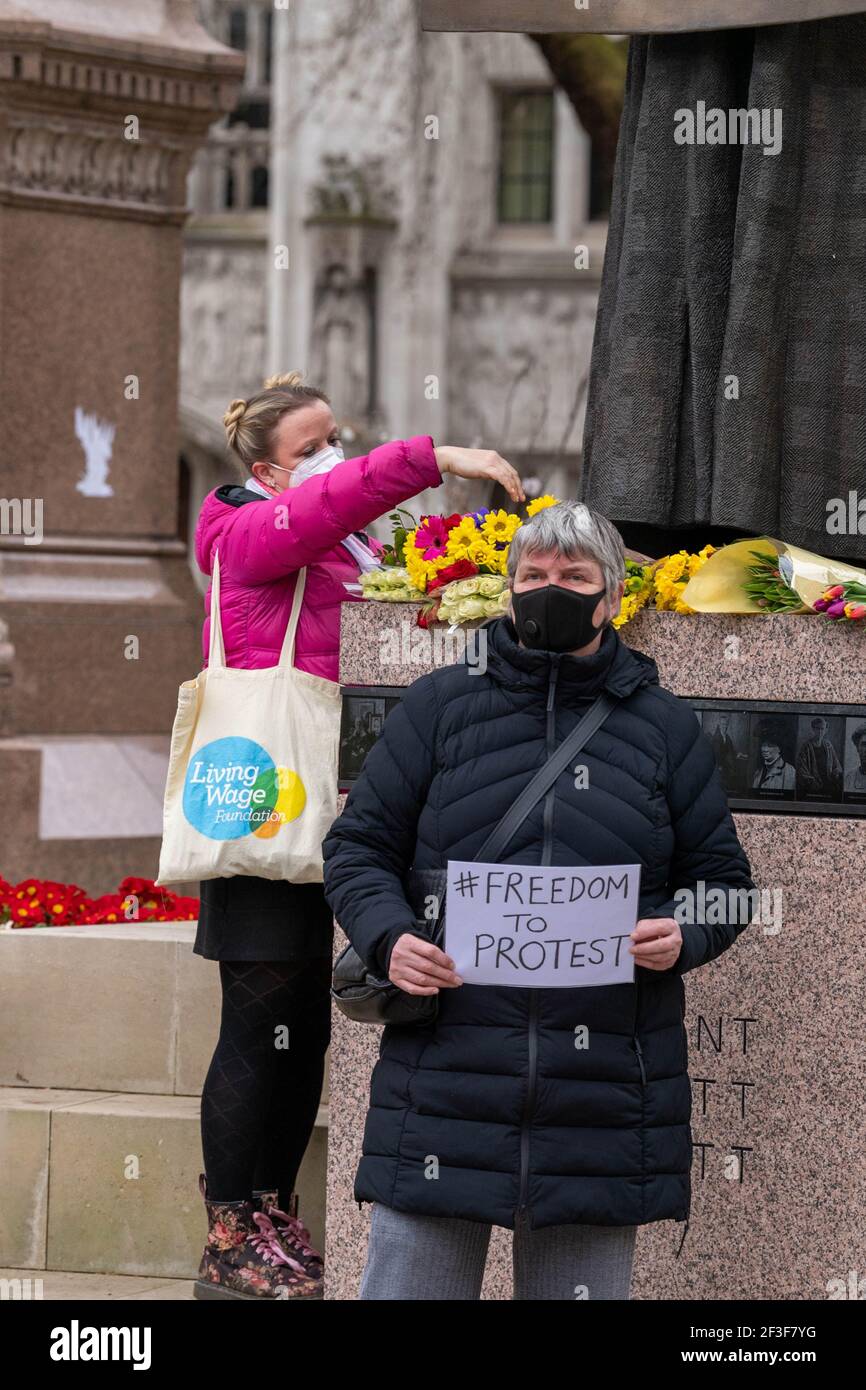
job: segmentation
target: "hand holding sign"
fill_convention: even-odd
[[[636,964],[652,970],[662,971],[674,965],[678,959],[682,946],[682,934],[678,923],[672,918],[661,918],[657,919],[640,919],[631,935],[633,945],[628,948],[632,953]]]
[[[635,927],[639,894],[640,865],[591,866],[578,868],[448,861],[446,942],[457,976],[468,983],[537,987],[580,987],[633,982],[635,961],[644,965],[648,959],[667,959],[672,946],[659,921],[636,937]]]
[[[389,979],[403,991],[415,995],[428,995],[437,994],[440,988],[458,987],[463,981],[454,973],[454,961],[430,941],[425,941],[411,933],[406,933],[398,939],[391,953],[389,965]]]

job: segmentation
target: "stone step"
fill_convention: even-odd
[[[218,1034],[220,1014],[219,965],[192,953],[196,923],[164,923],[0,930],[0,1085],[74,1090],[186,1096],[199,1096]]]
[[[205,1211],[196,1186],[201,1160],[198,1098],[191,1096],[123,1093],[16,1086],[0,1088],[0,1170],[3,1174],[3,1201],[0,1205],[0,1265],[17,1269],[187,1279],[195,1276],[206,1232]],[[324,1195],[328,1115],[323,1106],[298,1179],[301,1214],[317,1248],[324,1249]],[[77,1041],[70,1033],[66,1046],[72,1051]]]
[[[199,1095],[219,1029],[220,1003],[218,965],[191,953],[195,923],[116,925],[0,930],[0,972],[3,1006],[0,1010],[0,1084],[80,1090],[185,1095]]]
[[[0,1268],[0,1301],[188,1301],[194,1298],[193,1281],[119,1275],[84,1274],[51,1270],[39,1271],[17,1268]]]

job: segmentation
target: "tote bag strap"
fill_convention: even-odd
[[[284,667],[294,666],[295,646],[296,636],[304,594],[306,577],[306,566],[298,571],[295,586],[291,611],[279,659],[279,666]]]
[[[220,578],[219,555],[217,550],[214,554],[210,600],[210,623],[208,669],[224,668],[226,664],[224,643],[221,623],[220,600]]]

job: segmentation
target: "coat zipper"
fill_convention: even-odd
[[[635,964],[635,980],[634,984],[635,998],[632,1041],[640,1070],[641,1084],[641,1192],[642,1221],[645,1217],[644,1205],[645,1201],[644,1169],[645,1117],[646,1089],[647,1081],[644,1059],[638,1033],[639,997],[640,992],[639,988],[640,978],[637,972],[638,968]]]
[[[518,1210],[524,1210],[529,1213],[528,1192],[530,1149],[530,1124],[535,1104],[537,1081],[539,991],[531,988],[529,1004],[528,1047],[528,1082],[521,1127],[520,1150],[520,1177]],[[555,751],[555,695],[561,659],[561,654],[553,654],[549,680],[546,707],[546,749],[548,757]],[[555,798],[555,785],[546,794],[543,812],[543,843],[541,863],[547,865],[551,864],[553,848],[553,818]]]
[[[636,971],[639,967],[635,966],[635,980],[634,984],[635,994],[635,1001],[632,1042],[636,1053],[640,1069],[642,1086],[646,1086],[647,1082],[643,1055],[637,1031],[639,1006],[639,988],[640,978]]]

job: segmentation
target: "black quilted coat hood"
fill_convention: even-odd
[[[442,870],[450,859],[470,860],[534,773],[574,726],[601,688],[619,697],[617,706],[579,754],[590,785],[578,790],[568,769],[516,832],[501,862],[571,866],[640,863],[640,916],[674,916],[674,892],[701,882],[727,892],[752,888],[749,864],[737,837],[711,748],[689,704],[660,687],[655,663],[606,628],[598,652],[584,659],[522,648],[509,617],[487,625],[487,664],[483,674],[462,662],[415,680],[392,711],[324,845],[326,896],[343,930],[371,969],[384,975],[394,943],[404,931],[422,932],[407,898],[408,869]],[[526,1208],[532,1228],[573,1223],[624,1225],[689,1218],[692,1146],[682,974],[713,959],[732,944],[749,919],[730,912],[731,924],[685,923],[680,959],[664,973],[637,967],[635,984],[552,989],[468,985],[441,991],[435,1025],[385,1029],[374,1072],[355,1197],[411,1213],[461,1217],[513,1228],[517,1209]],[[588,1027],[590,1047],[575,1048],[575,1027]]]

